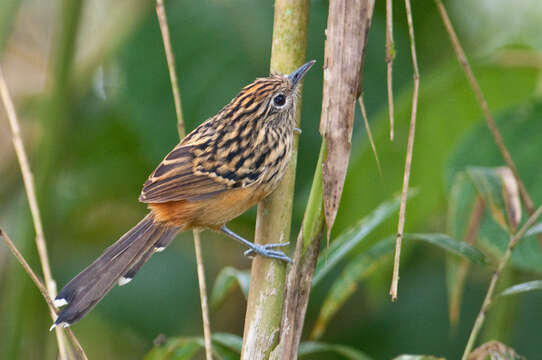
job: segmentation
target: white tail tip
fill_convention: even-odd
[[[167,248],[163,247],[156,247],[154,250],[155,253],[158,253],[163,251]]]
[[[59,308],[68,304],[67,300],[63,298],[59,298],[61,299],[55,299],[54,302],[53,302],[56,307]]]
[[[71,325],[66,322],[62,322],[58,324],[54,323],[52,325],[49,330],[49,331],[53,331],[52,330],[56,328],[54,327],[60,326],[58,327],[66,328],[70,326]]]
[[[125,285],[132,281],[132,278],[122,277],[120,277],[118,281],[118,285],[121,286]]]

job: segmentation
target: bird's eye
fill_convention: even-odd
[[[286,102],[286,97],[282,94],[278,94],[278,95],[274,97],[273,101],[274,105],[279,107],[283,106]]]

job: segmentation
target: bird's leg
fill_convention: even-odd
[[[269,258],[276,259],[292,263],[291,259],[281,251],[271,250],[274,248],[288,246],[290,243],[266,244],[262,245],[253,243],[249,241],[238,235],[229,229],[224,225],[220,230],[225,234],[230,237],[236,240],[249,247],[250,249],[244,252],[244,255],[249,257],[256,254]]]

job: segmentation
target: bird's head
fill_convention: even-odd
[[[223,110],[223,114],[228,118],[241,120],[246,117],[258,122],[264,127],[294,127],[294,122],[296,109],[297,99],[299,92],[299,85],[307,72],[316,61],[313,60],[303,65],[289,75],[274,75],[264,78],[258,78],[252,83],[244,87],[240,92]]]

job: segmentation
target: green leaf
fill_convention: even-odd
[[[523,182],[535,204],[542,202],[542,187],[536,186],[542,177],[542,167],[534,165],[540,163],[540,146],[539,135],[542,131],[542,101],[530,101],[521,106],[517,106],[509,110],[496,115],[495,122],[501,133],[504,141],[515,162]],[[447,174],[448,179],[452,179],[456,174],[476,166],[488,168],[502,166],[504,162],[501,154],[487,128],[486,124],[482,121],[465,134],[457,143],[449,159]],[[510,240],[509,234],[489,216],[485,216],[482,220],[477,242],[477,247],[489,252],[496,257],[502,256]],[[532,271],[538,273],[542,270],[542,250],[536,237],[531,235],[522,239],[516,247],[512,254],[510,264],[517,269]]]
[[[246,298],[248,297],[248,293],[250,280],[250,276],[249,272],[236,269],[232,267],[226,267],[221,270],[216,279],[213,288],[210,301],[212,308],[216,309],[238,285]]]
[[[404,238],[410,240],[420,240],[437,246],[449,252],[466,258],[475,263],[481,264],[485,263],[485,257],[480,251],[464,242],[460,242],[445,234],[435,233],[412,233],[404,235]]]
[[[510,287],[504,290],[500,295],[501,296],[514,295],[526,292],[541,290],[542,290],[542,280],[534,280],[536,281],[532,281],[518,284]]]
[[[508,227],[506,219],[506,212],[505,203],[502,194],[503,185],[497,171],[497,168],[475,167],[468,167],[466,172],[471,180],[472,180],[477,191],[484,200],[488,208],[490,209],[494,219],[503,229],[508,230]]]
[[[322,253],[319,257],[313,280],[313,286],[317,285],[322,278],[364,240],[368,234],[399,209],[400,200],[398,196],[391,200],[383,203],[379,206],[370,214],[358,221],[358,223],[338,236]],[[415,195],[412,190],[409,197]]]
[[[475,207],[477,194],[472,182],[467,176],[465,172],[460,172],[455,177],[450,193],[448,205],[447,232],[454,238],[460,240],[466,240],[468,229],[472,224],[472,217],[475,211],[479,211]],[[448,296],[450,324],[454,327],[458,323],[462,296],[466,278],[470,263],[452,254],[446,255],[446,277]]]
[[[404,354],[406,355],[401,355],[393,359],[394,360],[445,360],[445,358],[437,357],[429,355],[408,355]]]
[[[241,352],[242,346],[242,338],[237,335],[226,333],[217,333],[212,335],[213,344],[214,343],[224,346],[238,354],[242,353]]]
[[[187,360],[195,358],[200,352],[204,351],[204,339],[201,337],[179,337],[168,339],[165,344],[156,346],[145,356],[144,360]],[[212,336],[212,341],[213,353],[216,358],[224,360],[234,360],[239,359],[242,345],[242,338],[236,335],[227,333],[217,333]]]
[[[204,346],[203,339],[200,337],[183,337],[179,338],[174,338],[170,339],[163,345],[154,347],[144,358],[146,360],[188,360],[193,358]]]
[[[371,360],[371,358],[364,353],[354,348],[342,345],[330,344],[323,343],[317,342],[305,342],[300,344],[299,351],[299,357],[302,357],[317,354],[317,353],[332,352],[341,355],[346,359],[351,360]]]
[[[311,339],[316,339],[320,338],[332,317],[336,314],[346,301],[356,290],[359,282],[368,276],[382,264],[393,251],[395,242],[395,237],[391,236],[380,241],[375,245],[357,256],[347,264],[345,268],[341,274],[334,282],[324,301],[314,328],[311,334]]]
[[[503,166],[503,161],[481,116],[480,107],[461,69],[454,60],[436,68],[425,75],[420,85],[418,119],[440,119],[436,121],[420,121],[416,128],[416,150],[410,182],[423,190],[423,197],[416,198],[415,205],[407,204],[407,224],[410,229],[423,228],[435,219],[428,214],[440,213],[446,206],[446,190],[451,184],[456,172],[465,170],[464,166],[458,169],[449,169],[450,157],[459,140],[473,128],[477,128],[476,135],[458,158],[462,165]],[[357,214],[368,212],[401,188],[404,166],[404,151],[407,142],[408,122],[410,118],[412,95],[411,87],[408,83],[404,92],[399,92],[395,99],[396,134],[404,134],[393,142],[389,142],[389,124],[387,108],[382,105],[382,111],[371,117],[374,139],[377,144],[389,144],[378,149],[384,177],[379,180],[373,154],[365,137],[361,136],[354,140],[353,149],[341,204],[341,214],[334,227],[344,229],[357,220]],[[473,70],[495,117],[499,128],[526,185],[533,184],[529,191],[536,203],[542,201],[542,188],[531,175],[538,173],[538,179],[542,178],[542,166],[533,166],[540,163],[540,135],[542,131],[542,121],[533,119],[530,123],[531,130],[521,138],[517,131],[508,131],[522,120],[511,118],[499,123],[498,114],[531,98],[536,85],[537,71],[521,68],[510,69],[488,64],[484,66],[475,66]],[[491,150],[491,162],[470,161],[483,158]],[[532,154],[525,158],[523,148],[531,147]],[[538,143],[538,163],[534,151]],[[446,187],[440,180],[445,175]],[[382,232],[378,238],[388,235]],[[397,224],[390,221],[390,227]]]
[[[166,359],[168,358],[166,355],[168,350],[164,347],[154,347],[148,352],[144,358],[144,360],[159,360]]]
[[[324,301],[314,328],[311,334],[311,338],[317,339],[322,335],[330,320],[339,310],[350,296],[356,291],[358,283],[373,272],[392,252],[394,248],[395,237],[391,236],[382,240],[366,251],[360,254],[349,263],[341,274],[334,283]],[[457,241],[446,234],[431,233],[427,234],[405,234],[403,239],[410,240],[420,240],[437,246],[456,255],[464,257],[473,262],[480,263],[484,263],[484,255],[478,250],[466,243]]]
[[[450,192],[448,203],[447,226],[448,232],[454,239],[464,239],[467,234],[467,229],[469,225],[470,218],[477,195],[477,193],[473,183],[467,175],[466,172],[458,172],[455,177]]]

